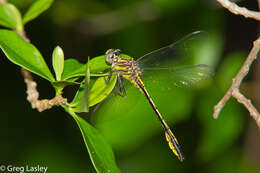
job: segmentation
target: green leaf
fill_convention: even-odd
[[[78,103],[77,107],[73,110],[76,112],[88,112],[89,110],[89,105],[88,98],[89,88],[90,74],[89,67],[89,63],[87,63],[86,70],[85,78],[84,82],[81,86],[80,89],[81,89],[83,94],[81,98]]]
[[[70,113],[77,123],[79,127],[83,137],[84,141],[89,153],[92,162],[95,168],[98,173],[119,173],[121,172],[117,166],[115,160],[114,154],[111,147],[110,146],[104,139],[100,133],[83,119],[74,113],[74,112],[66,110]]]
[[[80,102],[84,96],[84,91],[85,87],[84,89],[85,86],[83,82],[82,82],[75,96],[74,97],[73,101],[70,103],[70,106],[73,107],[73,111],[75,112],[79,112],[77,111],[79,108]]]
[[[89,111],[89,107],[88,96],[89,90],[90,76],[90,72],[89,61],[90,61],[88,56],[88,62],[86,66],[86,70],[85,81],[84,79],[85,83],[84,92],[82,100],[81,100],[79,108],[80,108],[79,111],[82,112],[87,112]]]
[[[0,47],[3,51],[9,60],[18,65],[52,82],[55,81],[51,73],[42,56],[35,46],[25,41],[15,32],[7,30],[0,30]]]
[[[6,3],[7,4],[0,3],[0,25],[4,26],[9,28],[16,29],[19,31],[22,31],[23,29],[22,21],[20,12],[19,11],[14,5]]]
[[[111,67],[110,66],[110,65],[107,64],[105,60],[106,60],[106,59],[105,55],[101,55],[103,56],[99,56],[94,58],[90,60],[90,72],[92,73],[101,72]]]
[[[105,99],[112,91],[116,83],[116,79],[117,79],[116,75],[113,75],[107,84],[104,77],[100,77],[95,80],[92,84],[90,89],[88,93],[88,106],[90,107],[95,105],[99,103]],[[71,107],[73,107],[73,111],[78,112],[80,104],[81,101],[84,96],[84,92],[85,88],[84,84],[81,84],[81,85],[73,100],[70,104]]]
[[[79,63],[77,60],[73,59],[66,59],[64,63],[64,68],[61,78],[61,80],[67,81],[67,80],[72,78],[76,79],[78,79],[74,77],[76,77],[85,76],[86,70],[86,65],[84,64]]]
[[[82,64],[77,61],[78,60],[72,59],[66,59],[64,63],[64,70],[61,77],[61,80],[67,81],[69,79],[74,78],[76,81],[77,77],[85,76],[86,69],[85,64]],[[105,62],[105,56],[103,55],[91,59],[89,62],[90,62],[90,76],[97,76],[95,77],[103,76],[107,76],[108,74],[109,73],[100,74],[96,72],[101,72],[111,67]]]
[[[43,12],[49,8],[53,2],[53,0],[36,0],[30,7],[23,17],[23,24],[24,24],[32,20],[38,16]]]
[[[64,68],[64,54],[62,49],[58,46],[54,49],[52,58],[53,62],[53,66],[56,76],[56,80],[59,81],[61,80],[61,76]]]
[[[95,105],[99,103],[105,99],[112,91],[115,86],[115,85],[117,81],[117,77],[116,75],[112,75],[111,78],[108,83],[105,81],[105,77],[99,77],[92,86],[89,92],[89,105],[90,107]]]

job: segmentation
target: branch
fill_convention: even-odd
[[[240,103],[244,105],[247,109],[252,117],[254,118],[259,128],[260,128],[260,117],[259,113],[255,107],[253,105],[250,100],[245,97],[241,92],[240,94],[239,88],[241,84],[242,81],[249,71],[250,67],[250,66],[257,57],[260,47],[260,36],[258,39],[254,41],[253,47],[243,65],[233,80],[231,86],[224,96],[219,102],[218,104],[214,106],[214,112],[213,116],[214,118],[218,118],[220,112],[225,104],[229,99],[232,96]],[[260,14],[259,12],[251,11],[245,8],[240,7],[233,3],[228,0],[217,0],[222,6],[226,8],[231,12],[238,15],[242,15],[247,18],[252,18],[260,21]],[[258,0],[258,6],[260,6],[260,0]]]
[[[61,95],[58,95],[51,99],[50,100],[46,99],[39,100],[39,93],[37,90],[37,84],[33,79],[31,72],[23,68],[21,68],[21,72],[24,78],[27,88],[27,100],[31,103],[32,107],[33,108],[37,109],[40,112],[51,108],[54,106],[59,106],[63,104],[67,104],[67,99],[62,97]],[[30,42],[30,41],[26,36],[25,32],[24,31],[20,32],[16,31],[25,41]]]
[[[247,99],[244,95],[240,93],[238,89],[234,89],[233,92],[233,98],[234,96],[237,100],[239,102],[245,106],[248,110],[250,113],[250,114],[255,120],[259,128],[260,126],[260,117],[258,112],[256,108],[252,105],[251,100]]]
[[[27,100],[31,103],[32,107],[32,108],[36,108],[39,112],[52,108],[54,106],[59,106],[62,104],[67,104],[67,99],[62,97],[61,95],[58,95],[53,98],[49,100],[47,99],[39,100],[39,94],[37,90],[37,83],[33,81],[33,79],[31,73],[25,69],[22,68],[21,71],[25,81],[27,88]]]
[[[240,93],[239,88],[243,79],[247,74],[249,72],[250,66],[252,63],[257,57],[257,55],[260,49],[260,37],[255,41],[254,42],[253,47],[250,52],[246,60],[241,68],[233,80],[231,87],[229,89],[225,95],[214,108],[214,112],[213,116],[214,118],[218,118],[220,112],[225,104],[229,99],[232,96],[237,99],[237,101],[243,104],[248,110],[250,114],[256,121],[258,126],[260,127],[260,116],[258,112],[249,99],[247,99],[244,95]]]
[[[32,108],[36,108],[40,112],[51,108],[54,106],[59,106],[63,104],[68,104],[67,101],[67,99],[62,97],[62,95],[58,95],[53,98],[49,100],[47,99],[39,100],[39,93],[37,90],[37,83],[33,81],[32,73],[23,68],[21,68],[21,71],[24,78],[27,88],[27,100],[31,103],[32,107]],[[17,32],[25,41],[30,42],[30,40],[28,39],[24,30],[20,31],[16,30],[13,31]],[[0,3],[4,4],[8,2],[5,0],[0,0]]]
[[[37,84],[33,79],[31,72],[23,68],[21,68],[21,72],[24,78],[27,88],[27,100],[31,103],[32,107],[33,108],[37,109],[40,112],[51,108],[54,106],[59,106],[63,104],[68,104],[67,99],[62,97],[62,95],[58,95],[51,99],[45,99],[39,100],[39,93],[37,90]],[[25,32],[24,31],[20,31],[14,30],[16,32],[22,37],[25,41],[30,42],[30,41],[27,37]],[[3,3],[4,0],[0,0],[0,3]]]
[[[237,15],[241,15],[247,18],[250,18],[260,21],[260,12],[256,12],[256,11],[249,10],[243,7],[240,7],[234,3],[229,1],[230,0],[217,0],[222,6],[226,8],[231,12]]]

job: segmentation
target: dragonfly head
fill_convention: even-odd
[[[111,64],[113,59],[116,57],[119,57],[120,55],[120,51],[121,53],[120,49],[108,49],[106,52],[106,62],[109,64]]]

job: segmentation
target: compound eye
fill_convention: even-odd
[[[113,57],[113,52],[112,52],[107,55],[109,59],[112,59]]]
[[[114,51],[111,49],[107,51],[106,54],[106,61],[109,65],[110,64],[112,63],[113,53]]]
[[[115,51],[115,55],[118,56],[120,56],[121,50],[120,49],[116,49]]]

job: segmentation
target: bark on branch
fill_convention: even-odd
[[[27,100],[31,103],[32,107],[32,108],[36,108],[40,112],[53,107],[54,106],[58,106],[63,104],[67,104],[67,99],[62,97],[61,95],[58,95],[53,98],[48,100],[48,99],[39,100],[39,93],[37,90],[37,86],[36,82],[34,82],[31,72],[23,68],[21,68],[21,71],[25,81],[27,88]],[[22,37],[25,41],[30,42],[30,41],[27,37],[24,31],[20,31],[14,30],[16,32]],[[4,4],[8,2],[5,0],[0,0],[0,3]]]
[[[37,84],[33,79],[31,72],[23,68],[21,68],[21,72],[24,78],[27,88],[27,99],[31,104],[33,109],[37,109],[40,112],[51,108],[54,106],[59,106],[63,104],[67,104],[67,99],[62,97],[61,95],[58,95],[51,99],[45,99],[39,100],[39,93],[37,89]],[[30,42],[30,41],[26,36],[25,32],[17,32],[25,41]]]
[[[247,18],[250,18],[260,21],[260,12],[253,11],[243,7],[240,7],[233,2],[231,2],[228,0],[217,0],[220,4],[231,12],[237,15],[241,15]]]
[[[251,102],[252,101],[248,99],[240,92],[239,88],[243,79],[248,73],[250,69],[250,67],[253,62],[257,57],[257,55],[260,49],[260,36],[258,39],[254,41],[253,47],[241,68],[237,74],[233,79],[231,87],[229,89],[224,96],[218,103],[214,108],[214,112],[213,116],[214,118],[218,118],[220,112],[225,104],[229,99],[232,96],[240,103],[244,105],[249,112],[250,114],[255,120],[259,128],[260,128],[260,117],[259,113],[256,108],[255,108]],[[259,12],[251,11],[245,8],[237,6],[236,4],[231,2],[228,0],[217,0],[222,6],[226,8],[231,12],[238,15],[242,15],[246,17],[252,18],[260,21],[260,14]],[[260,4],[259,0],[258,1]]]

